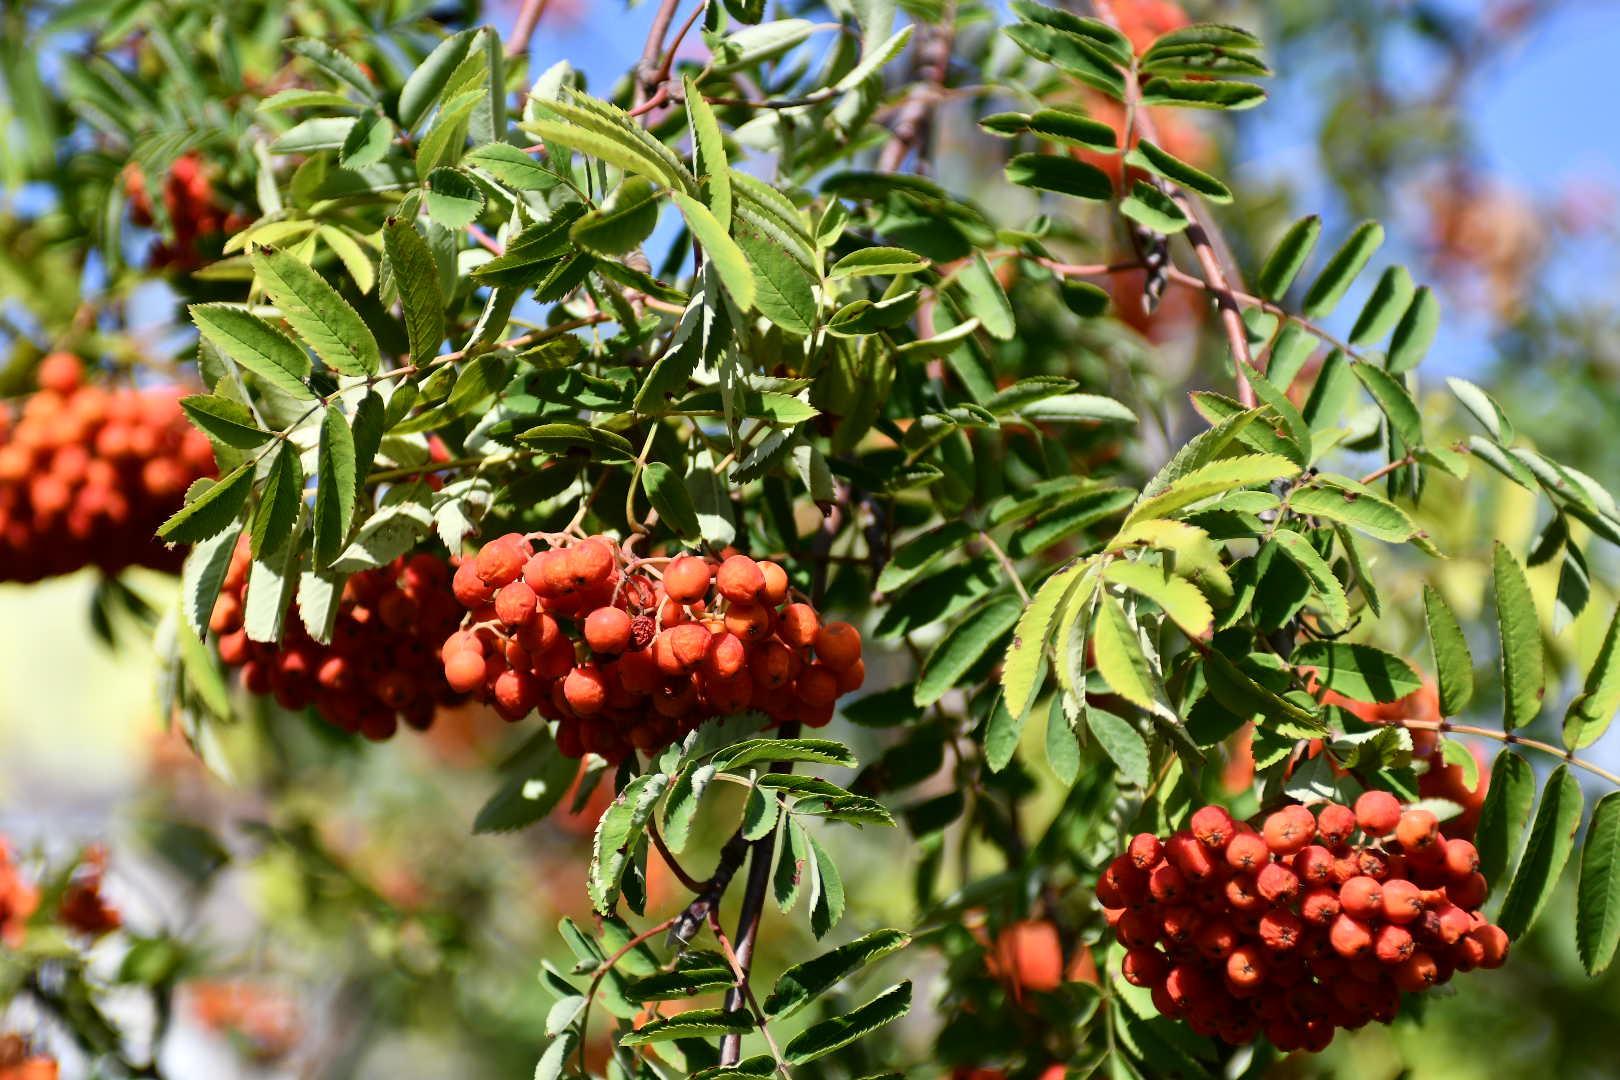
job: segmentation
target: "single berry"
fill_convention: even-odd
[[[762,599],[766,591],[765,577],[758,564],[748,556],[738,554],[725,559],[716,573],[715,580],[717,591],[728,600],[737,603],[753,603]]]
[[[1254,872],[1270,861],[1271,853],[1264,839],[1256,833],[1238,833],[1231,838],[1226,850],[1226,862],[1235,869]]]
[[[583,634],[586,642],[594,652],[606,655],[619,655],[630,647],[632,635],[632,621],[628,613],[618,607],[595,608],[586,618],[583,625]]]
[[[1225,848],[1234,836],[1234,822],[1225,807],[1210,805],[1201,808],[1192,815],[1190,825],[1191,834],[1207,847],[1217,850]],[[835,626],[840,625],[835,623],[822,630],[824,635]],[[818,635],[818,655],[820,651],[820,639]]]
[[[1292,901],[1299,893],[1301,885],[1299,877],[1292,871],[1277,862],[1263,866],[1256,879],[1257,890],[1266,901],[1272,904],[1286,904]]]
[[[1360,919],[1369,919],[1382,916],[1383,910],[1382,884],[1370,876],[1359,875],[1346,882],[1340,887],[1339,894],[1340,903],[1345,914]]]
[[[1262,834],[1270,850],[1279,855],[1290,855],[1298,851],[1311,841],[1316,831],[1316,820],[1307,808],[1293,804],[1268,815],[1262,827]]]
[[[815,636],[814,646],[817,657],[834,670],[843,670],[861,661],[862,647],[860,634],[850,623],[839,621],[824,624]]]
[[[1414,940],[1410,932],[1400,925],[1387,924],[1380,927],[1375,934],[1373,944],[1375,955],[1380,962],[1386,965],[1403,964],[1412,955],[1415,945]]]
[[[1150,833],[1140,833],[1133,837],[1128,847],[1128,854],[1137,868],[1145,871],[1150,869],[1158,863],[1162,855],[1162,846],[1157,836]]]
[[[1437,844],[1439,839],[1439,825],[1437,817],[1432,812],[1422,809],[1411,809],[1402,814],[1396,828],[1396,837],[1403,850],[1410,853],[1425,850]]]
[[[711,579],[712,569],[707,561],[696,556],[682,555],[671,560],[664,570],[663,579],[664,590],[670,599],[680,604],[689,604],[701,599],[707,593]]]
[[[1391,793],[1373,790],[1363,793],[1357,800],[1355,807],[1356,821],[1361,830],[1370,836],[1385,836],[1394,831],[1401,820],[1400,803]]]
[[[1337,847],[1347,842],[1356,829],[1357,823],[1355,813],[1349,808],[1337,803],[1327,803],[1322,808],[1318,816],[1318,837],[1326,844],[1332,847]]]
[[[1421,890],[1408,879],[1396,878],[1382,883],[1381,905],[1383,918],[1394,924],[1407,924],[1417,919],[1422,915],[1424,908]]]

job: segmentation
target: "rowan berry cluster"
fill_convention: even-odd
[[[297,710],[313,706],[324,719],[343,730],[379,741],[392,737],[401,721],[419,731],[431,726],[438,706],[461,700],[443,679],[437,646],[457,624],[461,613],[449,591],[450,567],[444,559],[425,553],[399,558],[383,567],[352,575],[345,583],[329,644],[314,640],[298,617],[289,617],[279,644],[250,641],[244,627],[250,559],[245,537],[234,553],[209,621],[222,662],[241,669],[242,684],[254,694],[271,695],[286,709]]]
[[[1281,1051],[1325,1049],[1338,1029],[1394,1020],[1402,993],[1417,993],[1448,981],[1455,972],[1500,966],[1509,948],[1506,934],[1479,915],[1488,891],[1473,843],[1441,836],[1435,815],[1421,808],[1406,809],[1388,792],[1369,791],[1352,808],[1328,802],[1315,814],[1306,806],[1290,805],[1267,816],[1258,831],[1217,805],[1195,811],[1186,829],[1164,839],[1139,833],[1102,874],[1096,894],[1125,952],[1122,976],[1133,985],[1151,988],[1153,1005],[1165,1016],[1185,1019],[1198,1034],[1242,1045],[1262,1034]]]
[[[98,845],[86,850],[74,866],[56,901],[53,920],[64,929],[91,938],[100,938],[122,926],[121,914],[103,896],[101,890],[106,868],[106,851]],[[41,886],[27,878],[13,860],[8,840],[0,835],[0,946],[16,949],[24,945],[30,923],[39,911],[42,895]]]
[[[813,605],[792,599],[788,576],[780,565],[728,551],[716,559],[695,555],[643,559],[628,555],[611,538],[546,537],[538,550],[529,538],[513,533],[494,539],[456,569],[455,597],[471,612],[464,627],[443,643],[444,670],[450,686],[489,701],[512,722],[535,710],[558,723],[557,741],[564,754],[578,758],[588,751],[617,762],[633,750],[656,752],[708,719],[754,709],[776,721],[820,727],[831,719],[836,698],[861,687],[865,673],[859,632],[846,622],[823,622]]]
[[[206,163],[196,152],[181,155],[172,163],[163,183],[162,197],[169,224],[169,237],[155,243],[148,257],[148,266],[156,271],[166,268],[191,269],[201,264],[205,255],[198,242],[206,237],[227,236],[244,228],[251,222],[249,218],[222,205],[216,197]],[[129,199],[132,223],[151,228],[155,223],[154,209],[144,173],[132,163],[124,172],[125,191]]]
[[[152,537],[157,527],[181,505],[186,488],[196,479],[215,474],[213,451],[206,437],[186,424],[177,388],[107,388],[83,383],[83,366],[76,356],[60,352],[47,355],[38,372],[40,391],[30,396],[16,416],[0,405],[0,580],[31,582],[94,565],[110,575],[135,565],[176,570],[182,553],[170,551]]]

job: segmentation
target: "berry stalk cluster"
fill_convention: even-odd
[[[1164,839],[1139,833],[1101,875],[1096,895],[1125,952],[1122,974],[1130,984],[1151,989],[1153,1005],[1165,1016],[1183,1019],[1199,1034],[1242,1045],[1262,1034],[1280,1050],[1323,1050],[1338,1030],[1394,1020],[1401,997],[1447,982],[1455,972],[1500,966],[1508,952],[1508,936],[1479,913],[1489,891],[1472,842],[1442,837],[1434,814],[1419,808],[1405,810],[1388,792],[1369,791],[1351,807],[1326,802],[1315,815],[1306,806],[1290,805],[1269,815],[1258,831],[1213,805],[1193,813],[1188,828]]]
[[[823,622],[815,607],[792,597],[788,575],[780,565],[728,551],[719,557],[636,558],[607,537],[546,537],[538,551],[530,538],[514,533],[494,539],[458,567],[454,580],[455,597],[470,611],[464,626],[443,643],[444,672],[451,687],[493,703],[500,715],[513,722],[536,710],[558,723],[557,744],[570,757],[592,752],[616,763],[632,751],[657,752],[708,719],[754,709],[778,723],[794,721],[816,728],[829,722],[838,696],[860,688],[865,676],[860,635],[848,622]]]

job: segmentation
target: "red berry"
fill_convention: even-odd
[[[1263,838],[1256,833],[1238,833],[1231,838],[1226,850],[1226,862],[1235,869],[1253,872],[1269,862],[1271,855],[1270,850]]]
[[[1211,849],[1224,849],[1233,838],[1235,830],[1233,820],[1225,807],[1210,805],[1201,808],[1192,815],[1190,825],[1191,834]]]
[[[630,647],[632,635],[632,620],[628,613],[619,608],[608,606],[595,609],[586,618],[583,625],[583,634],[587,644],[594,652],[612,656],[621,654]]]
[[[1396,878],[1383,883],[1381,900],[1382,916],[1391,923],[1398,924],[1410,923],[1420,917],[1424,909],[1421,890],[1410,881],[1402,878]]]
[[[708,590],[713,569],[705,559],[688,555],[675,557],[665,568],[663,578],[664,591],[671,599],[680,604],[689,604],[702,599]]]
[[[1372,947],[1372,937],[1368,925],[1346,913],[1341,913],[1334,921],[1330,930],[1330,943],[1335,952],[1347,958],[1368,954]]]
[[[1299,893],[1301,885],[1299,877],[1292,871],[1278,863],[1271,863],[1262,868],[1256,879],[1257,890],[1266,901],[1273,904],[1285,904],[1291,902]]]
[[[1337,803],[1328,803],[1323,806],[1318,816],[1318,836],[1325,844],[1335,847],[1346,843],[1354,832],[1357,824],[1355,813],[1349,808]]]
[[[1397,799],[1388,792],[1373,790],[1362,794],[1354,805],[1357,823],[1361,830],[1371,836],[1384,836],[1394,831],[1399,823],[1401,816],[1400,805]]]
[[[739,603],[753,603],[763,599],[766,591],[766,583],[764,575],[756,561],[744,555],[734,555],[724,560],[715,575],[715,583],[718,592],[728,600]]]
[[[1290,855],[1298,851],[1311,841],[1315,834],[1316,820],[1309,810],[1301,806],[1294,805],[1283,808],[1267,816],[1262,828],[1262,835],[1271,851],[1280,855]]]
[[[1382,885],[1376,879],[1363,875],[1358,875],[1345,882],[1339,891],[1340,903],[1345,914],[1360,919],[1370,919],[1382,916],[1383,910]]]
[[[1422,851],[1438,843],[1439,837],[1439,825],[1437,817],[1432,812],[1422,809],[1410,809],[1400,816],[1396,829],[1396,838],[1401,845],[1403,851],[1410,852]]]

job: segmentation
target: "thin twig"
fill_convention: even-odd
[[[510,59],[527,55],[536,28],[545,11],[549,0],[523,0],[506,48],[506,56]]]
[[[691,876],[682,866],[668,847],[654,819],[650,816],[647,824],[648,832],[659,855],[683,887],[696,894],[704,892],[710,883],[701,882]]]
[[[1361,478],[1359,482],[1364,486],[1371,484],[1389,474],[1407,466],[1414,464],[1416,459],[1413,454],[1408,454],[1401,458],[1391,461]]]
[[[747,974],[720,923],[717,912],[711,911],[709,917],[709,925],[737,979],[736,985],[744,994],[760,1032],[768,1046],[780,1074],[785,1077],[791,1076],[782,1054],[769,1030],[765,1016],[750,986]]]
[[[625,955],[673,925],[678,916],[672,916],[662,922],[643,931],[632,938],[607,958],[596,970],[589,985],[580,1016],[579,1028],[580,1034],[579,1061],[581,1072],[586,1071],[585,1058],[590,1010],[602,981]]]
[[[636,89],[633,103],[639,108],[650,97],[658,82],[659,60],[663,52],[663,45],[681,0],[661,0],[660,6],[653,18],[636,71]]]
[[[990,534],[987,530],[980,530],[979,537],[1001,565],[1024,604],[1029,605],[1031,598],[1019,575],[1015,565],[1009,556]]]
[[[954,42],[954,6],[949,6],[937,25],[920,27],[914,55],[914,69],[917,81],[896,116],[891,139],[883,148],[878,161],[878,171],[892,172],[898,169],[912,150],[920,148],[929,136],[933,108],[942,93],[949,71],[949,64]]]
[[[1551,755],[1620,787],[1620,775],[1575,755],[1574,752],[1540,740],[1524,737],[1512,732],[1499,731],[1473,725],[1457,724],[1448,720],[1432,721],[1409,719],[1397,719],[1395,723],[1405,728],[1471,735],[1491,739],[1507,745],[1521,745]]]

